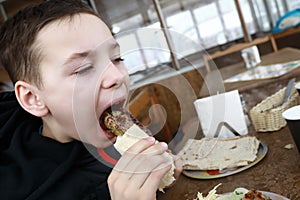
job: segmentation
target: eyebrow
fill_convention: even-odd
[[[63,65],[67,65],[67,64],[79,59],[86,57],[90,54],[90,51],[84,51],[86,52],[75,53],[73,54],[68,58],[67,59],[63,64]]]
[[[91,54],[92,51],[90,50],[82,52],[80,52],[71,54],[71,56],[67,58],[67,60],[62,64],[65,65],[66,65],[76,60],[84,58]],[[109,46],[110,46],[109,49],[113,49],[120,48],[120,46],[118,42],[114,41],[110,43]]]

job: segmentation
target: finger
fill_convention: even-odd
[[[129,173],[134,172],[136,168],[143,160],[155,155],[159,155],[163,154],[166,150],[167,148],[167,144],[163,142],[164,143],[158,143],[148,146],[148,148],[143,147],[145,148],[140,147],[140,145],[134,145],[134,147],[129,149],[126,151],[118,162],[115,168],[116,168],[116,170],[124,171],[125,168]],[[134,163],[133,161],[134,159]]]
[[[150,146],[154,144],[155,144],[155,138],[150,136],[151,137],[144,138],[137,142],[129,148],[126,152],[129,153],[141,152],[148,148]]]
[[[148,156],[162,154],[168,150],[168,145],[164,142],[157,142],[155,147],[153,148],[148,148],[143,151],[143,154],[150,155]],[[159,145],[161,146],[158,146]]]
[[[168,160],[163,156],[162,156],[166,149],[167,149],[167,145],[164,143],[155,143],[157,144],[151,146],[144,151],[135,155],[135,157],[132,157],[131,162],[127,163],[126,167],[122,168],[123,171],[129,173],[129,174],[136,173],[145,173],[145,171],[150,171],[154,169],[157,165]],[[161,160],[164,159],[166,160]]]
[[[148,189],[152,191],[157,190],[160,184],[161,180],[166,173],[170,170],[172,166],[171,166],[170,162],[168,162],[160,165],[150,173],[148,177],[142,186],[142,190],[146,190]]]
[[[167,145],[164,143],[156,143],[156,144],[149,147],[149,148],[133,157],[131,159],[129,163],[124,163],[127,165],[122,167],[122,163],[118,163],[119,165],[113,169],[115,170],[113,171],[119,171],[117,172],[119,173],[114,176],[117,177],[122,176],[123,180],[136,179],[130,182],[134,182],[134,187],[138,188],[142,186],[145,181],[150,173],[156,168],[163,163],[169,162],[169,160],[167,156],[163,154],[167,148]],[[155,151],[155,155],[153,155],[154,153]],[[147,152],[152,152],[150,153]],[[122,168],[119,167],[121,166]]]
[[[160,167],[164,167],[164,165],[167,165],[171,164],[169,160],[166,156],[167,155],[156,155],[144,159],[140,164],[136,165],[136,167],[135,171],[130,178],[131,181],[135,183],[135,187],[142,187],[142,186],[148,177],[152,172],[156,170],[160,170]]]
[[[139,169],[136,170],[140,173],[134,172],[133,174],[126,172],[122,172],[115,170],[113,170],[109,177],[108,182],[109,187],[112,191],[120,193],[122,192],[123,193],[129,191],[134,191],[136,192],[142,190],[143,186],[145,182],[149,177],[151,173],[156,173],[155,171],[161,170],[161,168],[166,167],[164,166],[170,165],[168,158],[164,155],[157,155],[153,156],[147,158],[150,160],[145,159],[143,163],[143,165],[138,165]],[[158,185],[156,183],[156,187],[155,184],[151,190],[150,194],[154,194],[157,189]],[[155,182],[159,184],[161,177],[162,176],[158,176],[158,181]],[[131,177],[129,178],[128,174],[131,174]],[[126,191],[124,191],[123,192],[124,186]],[[145,191],[149,193],[149,190]]]
[[[153,138],[149,138],[148,140],[143,140],[139,142],[141,145],[136,144],[125,153],[123,155],[114,168],[114,170],[118,171],[122,173],[122,177],[129,180],[131,177],[133,173],[141,173],[139,172],[141,171],[137,172],[136,170],[139,165],[144,162],[143,160],[147,159],[150,154],[146,154],[146,155],[143,153],[145,148],[148,149],[153,149],[148,151],[151,152],[157,152],[157,154],[161,154],[161,152],[163,152],[166,147],[166,145],[155,144]],[[132,152],[136,151],[136,153]]]
[[[175,172],[174,171],[175,175],[175,179],[176,178],[179,176],[183,169],[183,164],[182,159],[178,156],[174,156],[173,159],[174,157]]]
[[[171,165],[168,162],[164,163],[163,163],[158,166],[150,172],[149,173],[145,179],[144,175],[146,174],[138,174],[132,177],[131,181],[130,179],[131,184],[129,185],[128,185],[127,189],[134,191],[138,191],[145,196],[150,197],[151,195],[155,195],[151,197],[153,198],[148,198],[150,199],[154,198],[157,190],[160,184],[162,177],[171,169]],[[141,180],[143,180],[142,183],[139,188],[135,188],[137,182]]]
[[[126,151],[124,153],[119,160],[114,168],[116,170],[117,170],[123,171],[124,167],[125,169],[130,162],[131,164],[132,158],[133,160],[136,156],[136,155],[140,153],[151,146],[155,144],[155,140],[153,137],[149,137],[139,141],[132,146]]]

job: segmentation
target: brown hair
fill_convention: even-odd
[[[42,28],[49,23],[56,20],[61,20],[69,17],[70,19],[75,15],[79,13],[86,13],[98,16],[88,5],[78,0],[49,0],[36,5],[29,6],[21,10],[11,18],[4,22],[0,29],[0,62],[8,73],[13,83],[19,80],[23,80],[35,84],[41,88],[42,84],[41,76],[39,72],[39,66],[41,59],[41,53],[42,49],[40,49],[34,45],[37,35]]]

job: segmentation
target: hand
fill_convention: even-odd
[[[125,152],[116,165],[112,171],[108,179],[108,184],[111,196],[112,199],[119,200],[119,199],[126,200],[140,200],[138,199],[147,200],[151,200],[156,199],[156,192],[159,185],[161,179],[167,172],[171,167],[171,164],[163,153],[167,150],[167,146],[164,142],[155,144],[155,139],[152,137],[141,140],[135,144]]]
[[[182,163],[183,165],[181,158],[178,156],[174,156],[175,171],[174,174],[175,179],[177,180],[181,173],[183,169]]]

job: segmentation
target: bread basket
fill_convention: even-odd
[[[268,97],[261,102],[255,106],[250,110],[250,117],[255,129],[257,132],[261,132],[276,131],[282,128],[287,124],[286,120],[282,117],[282,112],[286,111],[285,110],[298,104],[298,95],[297,90],[293,87],[291,95],[288,101],[283,104],[281,104],[283,101],[285,95],[286,87],[280,90],[274,94]]]

